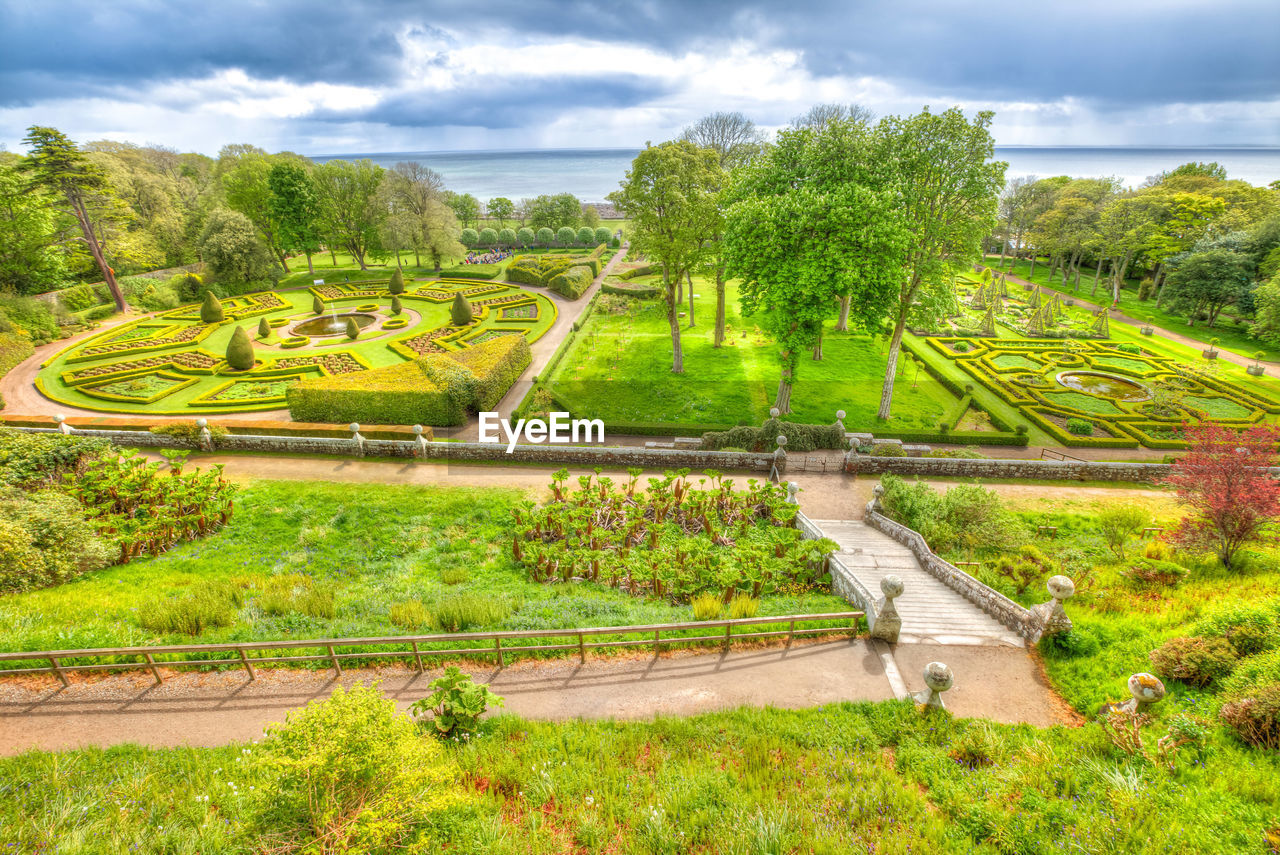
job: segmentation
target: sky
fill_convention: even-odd
[[[668,138],[707,112],[738,109],[767,130],[782,126],[815,102],[856,102],[882,115],[959,106],[967,111],[995,110],[995,140],[1001,145],[1280,145],[1280,3],[1276,0],[915,0],[826,2],[737,0],[515,0],[415,0],[0,0],[0,146],[18,152],[27,125],[53,125],[80,141],[111,139],[214,154],[225,144],[239,142],[308,154],[477,149],[633,148]]]

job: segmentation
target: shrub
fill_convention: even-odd
[[[536,285],[542,285],[542,265],[541,260],[538,256],[530,255],[522,255],[516,257],[509,262],[506,272],[506,277],[509,281],[521,284]]]
[[[100,569],[110,564],[117,551],[112,545],[98,536],[96,524],[90,520],[84,507],[72,498],[56,491],[23,492],[12,488],[0,488],[0,593],[9,593],[61,584],[87,572]]]
[[[745,619],[755,617],[758,613],[760,603],[758,599],[745,594],[737,594],[730,602],[728,606],[728,618],[733,619]]]
[[[150,432],[162,435],[171,436],[194,444],[199,441],[201,430],[195,420],[181,420],[168,422],[148,428]],[[225,437],[229,433],[225,427],[209,424],[207,428],[214,439]]]
[[[531,361],[532,355],[527,339],[522,335],[503,336],[449,355],[451,359],[467,369],[471,374],[469,406],[477,412],[492,410],[512,386]]]
[[[699,621],[715,620],[720,618],[723,610],[723,602],[720,596],[713,593],[708,592],[696,596],[691,602],[692,611],[694,620]]]
[[[591,285],[593,278],[590,267],[583,265],[576,265],[569,268],[551,279],[548,286],[552,290],[570,299],[579,299]]]
[[[1129,538],[1137,534],[1150,520],[1150,515],[1140,507],[1123,504],[1109,504],[1097,514],[1098,525],[1101,533],[1108,546],[1117,557],[1123,559],[1125,555],[1125,546]]]
[[[873,446],[870,455],[877,457],[887,457],[902,458],[907,456],[906,452],[902,446],[897,444],[882,443]]]
[[[1042,637],[1038,644],[1038,649],[1047,656],[1065,659],[1091,656],[1100,649],[1100,645],[1096,637],[1085,630],[1074,628],[1067,632]]]
[[[486,685],[474,683],[471,677],[455,666],[450,665],[443,676],[431,682],[433,693],[411,705],[411,710],[415,716],[421,717],[429,714],[432,730],[437,737],[444,739],[467,738],[477,730],[479,720],[489,705],[503,706],[503,699],[490,691]]]
[[[469,802],[459,783],[457,771],[436,742],[421,739],[414,724],[397,711],[395,701],[383,698],[376,687],[355,686],[348,691],[339,686],[330,697],[289,713],[284,725],[271,725],[256,762],[256,770],[270,782],[257,789],[253,805],[253,822],[261,848],[282,852],[355,852],[438,851],[448,835],[442,829],[448,815],[466,807]]]
[[[472,323],[474,319],[470,303],[462,293],[457,292],[452,302],[450,311],[452,324],[459,327],[466,326]]]
[[[326,310],[325,305],[320,296],[316,295],[313,300],[312,310],[314,314],[319,315],[324,314]]]
[[[204,282],[202,277],[196,273],[188,272],[176,274],[169,279],[167,284],[174,290],[181,303],[191,303],[200,298],[204,290]]]
[[[95,306],[100,302],[94,288],[89,285],[78,285],[57,292],[57,298],[66,309],[73,312],[80,312]]]
[[[252,369],[255,364],[254,348],[251,339],[242,327],[236,326],[226,351],[226,361],[232,369],[243,371]],[[353,321],[349,320],[348,325],[354,325]]]
[[[469,577],[469,571],[464,567],[450,567],[442,570],[441,575],[441,581],[447,585],[456,585],[465,582]]]
[[[393,316],[397,316],[401,314],[403,310],[401,300],[399,296],[393,296],[390,305],[390,311]]]
[[[1078,436],[1092,436],[1095,427],[1093,423],[1084,419],[1076,418],[1068,418],[1066,422],[1066,428],[1069,433]]]
[[[471,228],[465,228],[461,230],[460,241],[469,249],[475,248],[479,242],[479,235],[475,229]]]
[[[951,350],[958,353],[967,353],[971,348],[970,344],[965,341],[956,341],[951,343]]]
[[[575,243],[577,235],[574,229],[569,226],[563,226],[556,231],[555,240],[562,245],[568,246]]]
[[[393,604],[389,609],[389,618],[392,624],[411,631],[416,631],[430,623],[430,616],[425,606],[418,600]]]
[[[1118,351],[1130,354],[1137,355],[1141,353],[1141,349],[1139,345],[1130,343],[1121,343],[1115,347]]]
[[[403,274],[401,269],[398,267],[393,271],[388,284],[388,290],[391,295],[400,295],[404,293],[405,289],[405,284]]]
[[[349,340],[357,340],[360,334],[360,328],[354,318],[348,318],[346,323],[345,334]]]
[[[1171,560],[1174,552],[1173,548],[1165,541],[1161,540],[1153,540],[1145,545],[1143,551],[1144,557],[1163,561],[1167,561]]]
[[[1280,683],[1280,650],[1274,650],[1239,660],[1231,675],[1222,681],[1222,694],[1231,699],[1239,699],[1256,690],[1258,686]]]
[[[542,227],[537,230],[536,235],[536,240],[538,244],[545,246],[549,245],[555,240],[555,233],[548,227]]]
[[[662,290],[660,286],[650,284],[629,282],[610,275],[603,281],[601,289],[601,293],[628,297],[645,300],[650,299],[655,299],[662,296]]]
[[[516,233],[516,239],[521,246],[528,246],[533,244],[537,238],[534,231],[530,228],[526,227],[521,227]]]
[[[1256,689],[1243,698],[1229,702],[1223,706],[1219,714],[1221,719],[1242,741],[1251,746],[1269,749],[1280,749],[1280,681]]]
[[[272,331],[271,327],[266,317],[265,316],[260,319],[257,332],[257,337],[261,339],[266,339],[271,335]]]
[[[576,242],[583,245],[586,245],[595,243],[595,232],[591,227],[583,226],[576,232]]]
[[[497,624],[509,617],[513,610],[511,604],[505,599],[473,594],[459,594],[439,601],[431,609],[431,624],[437,630],[443,632],[460,632],[475,628]]]
[[[206,583],[193,588],[189,593],[147,604],[139,612],[139,622],[143,629],[156,634],[174,634],[197,636],[210,629],[233,625],[238,609],[242,604],[239,592],[229,585]]]
[[[200,317],[203,324],[213,324],[222,323],[225,319],[225,313],[221,303],[213,293],[212,291],[206,291],[200,311]]]
[[[505,246],[513,246],[516,242],[516,232],[509,228],[504,228],[497,232],[496,240],[498,244]]]
[[[281,616],[294,613],[320,618],[331,619],[336,616],[336,607],[332,589],[326,586],[318,586],[310,576],[297,573],[270,577],[263,585],[255,600],[257,606],[266,614],[272,616]]]
[[[1171,562],[1145,558],[1136,560],[1124,575],[1131,581],[1139,585],[1146,586],[1170,587],[1175,586],[1185,579],[1187,575],[1187,570],[1179,565]]]
[[[600,226],[594,230],[594,241],[599,244],[608,244],[612,239],[612,232],[608,227]]]
[[[0,332],[25,334],[37,345],[56,339],[60,334],[60,327],[53,311],[48,304],[32,297],[16,297],[0,294]]]
[[[498,241],[498,232],[489,226],[479,231],[478,238],[479,244],[483,246],[494,246]]]
[[[1280,627],[1276,624],[1280,615],[1280,600],[1273,599],[1262,603],[1240,604],[1229,606],[1196,623],[1192,629],[1195,635],[1226,637],[1241,656],[1251,656],[1280,647]]]
[[[1008,748],[1002,734],[985,721],[970,722],[964,730],[951,744],[949,755],[955,762],[971,770],[1002,762],[1008,755]]]
[[[0,378],[34,353],[34,347],[30,339],[25,335],[14,332],[0,332]],[[4,407],[3,398],[0,398],[0,410]]]
[[[1228,676],[1235,667],[1236,655],[1226,640],[1221,638],[1180,637],[1171,639],[1149,654],[1150,661],[1157,674],[1168,679],[1177,679],[1196,687],[1203,688]]]

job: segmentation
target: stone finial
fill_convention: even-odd
[[[860,445],[858,436],[852,436],[848,438],[848,443],[850,452],[856,452]]]
[[[904,586],[902,580],[894,574],[888,574],[881,579],[880,586],[883,596],[876,599],[873,605],[873,614],[868,614],[869,633],[870,637],[892,643],[897,643],[901,628],[901,618],[893,601],[904,592]]]
[[[61,414],[56,414],[51,417],[55,423],[60,425],[64,422],[66,417]]]
[[[776,438],[776,444],[779,449],[785,449],[785,447],[788,443],[788,439],[785,435],[779,434]]]
[[[842,421],[846,416],[846,412],[843,410],[838,410],[836,414],[837,421]]]
[[[880,587],[885,597],[887,603],[890,603],[904,592],[904,584],[898,575],[890,574],[883,577],[880,583]]]
[[[361,426],[357,423],[354,422],[349,425],[349,429],[353,434],[357,434],[359,431]]]
[[[362,458],[365,454],[365,438],[359,433],[360,425],[354,422],[349,425],[349,429],[352,433],[352,439],[355,445],[355,455]]]
[[[1125,709],[1135,713],[1141,713],[1151,706],[1163,699],[1166,693],[1165,687],[1160,679],[1149,673],[1141,672],[1131,675],[1127,682],[1132,699],[1123,705]]]
[[[885,492],[884,488],[882,484],[877,483],[873,488],[872,493],[872,498],[870,504],[871,509],[878,512],[882,510],[882,498]]]
[[[415,436],[420,436],[424,433],[424,429],[422,425],[418,424],[419,425],[414,425],[412,429]]]
[[[196,421],[196,426],[199,428],[205,428],[208,426],[208,422],[206,418],[198,418]]]
[[[1038,633],[1036,639],[1068,632],[1072,629],[1073,624],[1063,608],[1063,602],[1073,596],[1075,589],[1073,581],[1068,577],[1061,575],[1056,575],[1047,580],[1046,587],[1052,598],[1050,601],[1034,606],[1030,611]]]
[[[74,433],[74,428],[65,422],[65,416],[61,414],[55,414],[53,419],[57,426],[57,429],[60,433],[68,435]]]
[[[920,692],[912,693],[911,698],[920,706],[927,709],[946,709],[941,694],[953,687],[954,679],[952,671],[948,666],[940,662],[930,662],[923,670],[922,674],[926,689]]]
[[[787,495],[785,501],[789,504],[798,504],[797,494],[800,489],[800,485],[796,482],[792,481],[787,483]]]
[[[774,407],[769,410],[769,414],[771,419],[776,419],[780,416],[781,412],[779,408]]]

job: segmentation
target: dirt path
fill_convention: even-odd
[[[606,718],[645,719],[660,715],[688,715],[745,705],[802,708],[843,701],[881,701],[896,697],[882,654],[888,649],[859,638],[710,654],[680,654],[578,661],[524,662],[503,669],[476,667],[466,669],[506,699],[503,711],[535,719],[558,720]],[[163,685],[155,686],[149,675],[134,674],[76,681],[64,690],[52,678],[0,683],[0,756],[33,749],[52,750],[131,743],[160,747],[182,745],[211,746],[259,738],[268,723],[282,721],[288,711],[327,696],[337,687],[378,681],[384,694],[404,707],[428,693],[428,684],[439,672],[422,674],[399,668],[349,670],[336,680],[330,672],[277,669],[261,671],[252,683],[242,672],[170,674]],[[902,674],[907,691],[921,690],[923,664],[938,658],[953,667],[957,685],[945,695],[954,714],[1046,726],[1072,720],[1040,678],[1033,662],[1021,650],[942,648],[926,645],[897,645],[896,657],[910,665]]]

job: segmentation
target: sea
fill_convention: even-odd
[[[483,201],[500,195],[514,199],[568,192],[585,201],[603,202],[607,194],[617,189],[638,149],[582,149],[569,149],[354,153],[311,156],[313,161],[369,159],[387,168],[403,161],[417,161],[440,173],[450,191],[472,194]],[[1217,162],[1226,168],[1229,177],[1261,186],[1280,179],[1280,147],[1256,146],[1204,147],[1170,147],[996,146],[996,157],[1009,163],[1008,176],[1118,177],[1125,186],[1137,187],[1148,178],[1190,161]]]

